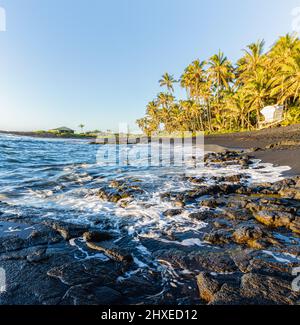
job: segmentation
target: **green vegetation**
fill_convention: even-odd
[[[148,135],[163,128],[166,132],[174,132],[189,131],[194,132],[203,131],[207,133],[240,131],[256,129],[261,118],[260,111],[264,106],[277,104],[284,105],[285,110],[282,125],[287,125],[300,122],[300,40],[296,35],[288,34],[286,36],[280,37],[268,52],[264,52],[264,40],[250,44],[243,51],[243,55],[234,66],[221,50],[206,61],[196,60],[186,67],[179,80],[175,80],[172,75],[165,73],[159,82],[161,87],[166,87],[166,92],[159,93],[155,99],[148,103],[145,117],[137,120],[138,126]],[[183,99],[176,99],[174,93],[175,83],[186,90],[187,98]]]

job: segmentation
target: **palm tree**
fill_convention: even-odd
[[[273,80],[271,95],[279,95],[279,103],[283,103],[290,99],[294,101],[294,102],[299,99],[300,91],[300,51],[298,51],[298,55],[295,57],[288,58],[285,63],[281,64],[281,70],[279,74],[277,80],[275,77]]]
[[[159,104],[160,105],[164,108],[167,108],[167,110],[170,106],[172,102],[173,104],[174,98],[175,100],[174,96],[167,93],[164,93],[162,92],[158,94],[157,99],[157,100]]]
[[[150,102],[149,102],[146,108],[146,113],[149,118],[152,122],[152,124],[154,124],[158,126],[160,122],[161,116],[161,110],[159,107],[158,103],[156,101],[152,101]]]
[[[296,34],[286,34],[286,35],[279,38],[274,44],[270,52],[269,51],[269,55],[272,60],[272,62],[276,64],[277,66],[283,63],[287,59],[291,57],[295,56],[300,49],[300,43],[299,39]]]
[[[281,104],[288,104],[284,123],[291,123],[299,121],[300,117],[300,40],[296,35],[288,34],[279,38],[268,52],[264,54],[264,40],[246,46],[242,58],[237,61],[236,69],[221,50],[207,61],[196,60],[187,66],[180,78],[180,86],[186,90],[187,99],[182,98],[178,100],[173,96],[175,78],[166,72],[160,81],[160,85],[167,88],[167,92],[158,94],[156,99],[147,105],[145,118],[138,120],[138,123],[145,132],[158,129],[161,123],[167,131],[187,129],[191,131],[206,130],[204,131],[250,129],[258,125],[260,114],[260,109],[266,105]]]
[[[160,86],[162,87],[166,87],[169,92],[172,93],[174,92],[174,84],[176,81],[173,76],[167,73],[165,73],[159,81]]]
[[[253,77],[249,79],[247,84],[242,88],[245,92],[246,99],[248,102],[250,111],[255,111],[256,115],[256,125],[258,126],[260,114],[260,110],[265,106],[269,97],[270,91],[270,85],[268,77],[262,69],[259,69]]]
[[[151,136],[152,131],[154,131],[153,124],[152,126],[150,119],[149,121],[148,117],[146,117],[136,120],[136,122],[138,126],[147,136]]]
[[[253,74],[257,73],[258,69],[263,67],[264,61],[265,58],[263,54],[265,42],[264,40],[260,40],[255,43],[251,43],[251,44],[247,46],[247,48],[243,50],[245,54],[244,55],[238,62],[237,64],[238,68],[237,67],[238,75],[238,82],[240,82],[243,84],[247,83],[247,78],[253,76]]]
[[[223,52],[219,51],[219,53],[214,55],[209,59],[208,64],[208,79],[211,83],[211,87],[214,95],[214,99],[211,105],[214,111],[215,119],[214,117],[215,124],[220,125],[221,121],[223,126],[223,120],[221,115],[221,109],[222,101],[226,91],[230,91],[231,87],[231,84],[235,78],[233,65],[231,63],[224,54]],[[213,118],[210,119],[210,124],[212,124]],[[210,111],[210,117],[212,114]]]
[[[81,129],[81,133],[83,133],[83,128],[86,126],[83,124],[79,124],[79,126],[77,126]]]
[[[186,68],[180,80],[181,86],[185,88],[187,92],[189,98],[196,102],[193,110],[199,112],[197,115],[193,114],[192,119],[196,119],[196,123],[198,126],[198,130],[203,130],[204,128],[203,118],[202,117],[201,100],[204,100],[204,89],[208,84],[206,72],[204,68],[206,64],[206,61],[195,60]]]
[[[180,79],[181,86],[186,89],[188,96],[193,98],[197,97],[198,93],[197,89],[199,89],[200,84],[201,84],[206,81],[206,73],[204,69],[204,67],[206,63],[205,61],[195,60],[186,68],[183,74]]]
[[[243,90],[239,90],[235,93],[232,93],[232,95],[228,96],[226,105],[233,118],[235,119],[236,123],[237,129],[240,129],[244,130],[246,126],[249,129],[251,126],[249,118],[249,106],[246,99],[246,94]]]
[[[269,54],[270,58],[270,63],[272,66],[272,73],[271,83],[272,89],[270,96],[274,96],[278,99],[276,101],[282,104],[285,104],[291,96],[287,92],[285,87],[287,86],[286,82],[286,78],[287,72],[290,68],[296,62],[292,62],[299,56],[300,46],[300,41],[296,34],[287,34],[287,35],[280,37],[273,47]]]
[[[209,78],[215,86],[217,91],[217,96],[219,97],[221,90],[224,89],[229,90],[230,88],[230,83],[233,81],[234,77],[234,71],[233,67],[231,63],[224,54],[223,52],[219,51],[219,53],[212,56],[209,61],[208,63],[209,67],[208,70],[208,74]]]

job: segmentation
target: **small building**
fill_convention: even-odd
[[[69,128],[65,127],[58,127],[60,128],[52,129],[51,132],[54,132],[60,134],[74,134],[75,132],[75,131]]]
[[[281,121],[283,117],[283,112],[284,108],[283,106],[275,105],[273,106],[268,106],[264,107],[261,111],[261,113],[264,117],[264,123],[272,123]]]

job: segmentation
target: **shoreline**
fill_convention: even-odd
[[[279,165],[292,167],[290,171],[284,173],[285,176],[293,176],[300,175],[300,124],[283,127],[279,127],[271,129],[264,129],[259,131],[245,132],[226,134],[205,136],[205,145],[216,145],[225,147],[231,149],[240,149],[244,150],[255,159],[259,159],[266,163],[273,163],[275,166]]]
[[[72,135],[57,135],[49,132],[49,133],[26,132],[24,131],[4,131],[0,130],[0,134],[9,135],[21,136],[37,138],[48,139],[84,139],[91,140],[96,138],[92,136],[90,136]]]
[[[300,124],[296,124],[290,126],[259,130],[260,131],[251,131],[235,133],[230,133],[214,135],[206,135],[204,138],[204,144],[206,148],[213,146],[218,147],[220,151],[228,149],[229,150],[243,150],[256,159],[259,159],[266,163],[272,163],[276,166],[278,165],[291,167],[291,170],[284,173],[286,177],[300,175]],[[33,132],[0,131],[0,133],[21,136],[25,136],[37,138],[66,139],[76,139],[89,140],[91,144],[97,144],[96,137],[66,136],[59,136],[51,134],[37,134]],[[100,145],[106,143],[104,142],[98,144]],[[141,139],[143,142],[144,138]]]

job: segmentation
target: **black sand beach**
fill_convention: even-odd
[[[285,174],[288,175],[300,175],[300,124],[290,126],[265,129],[258,131],[228,134],[205,136],[205,145],[217,145],[235,149],[243,149],[248,150],[250,155],[265,162],[271,163],[284,166],[289,166],[293,169]]]

